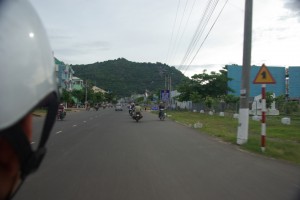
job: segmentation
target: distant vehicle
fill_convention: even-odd
[[[121,104],[116,104],[115,109],[115,111],[123,111]]]
[[[64,119],[66,115],[66,111],[62,110],[58,110],[57,115],[57,120],[63,120]]]
[[[164,109],[160,109],[159,112],[159,116],[160,120],[164,121],[162,120],[164,120],[166,116],[166,111],[165,113]]]
[[[139,121],[142,117],[141,113],[139,112],[135,112],[132,117],[135,121],[136,119],[136,122],[140,122]]]

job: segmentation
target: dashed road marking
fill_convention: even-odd
[[[78,125],[73,125],[73,127],[76,127]]]
[[[56,134],[58,134],[62,132],[63,131],[60,131],[56,132]]]
[[[86,123],[88,121],[83,121],[83,123]]]
[[[36,142],[31,142],[31,144],[34,144]]]

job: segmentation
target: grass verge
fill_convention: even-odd
[[[250,116],[249,121],[249,129],[248,142],[240,147],[245,150],[270,157],[285,160],[293,163],[300,164],[300,118],[296,116],[291,118],[291,125],[285,125],[281,124],[281,120],[282,116],[267,116],[267,130],[266,149],[264,153],[261,152],[260,144],[261,138],[261,122],[252,120]],[[191,127],[196,123],[201,123],[203,128],[197,128],[199,132],[208,134],[220,138],[225,141],[236,145],[236,139],[238,123],[238,120],[233,118],[232,115],[225,115],[225,117],[214,115],[203,114],[185,111],[168,111],[169,118],[173,120]]]
[[[47,110],[45,109],[35,109],[32,113],[32,115],[40,117],[45,116],[46,116],[47,112]]]

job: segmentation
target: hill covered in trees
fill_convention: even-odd
[[[123,58],[117,58],[119,59],[101,62],[97,62],[92,64],[82,65],[71,65],[75,73],[74,75],[84,80],[89,80],[95,85],[107,91],[113,92],[115,94],[120,97],[130,96],[132,94],[142,94],[147,90],[151,92],[156,93],[161,89],[165,89],[167,77],[171,77],[171,88],[173,89],[184,80],[187,79],[181,72],[174,67],[171,67],[165,64],[159,63],[142,63],[132,62],[127,60]]]

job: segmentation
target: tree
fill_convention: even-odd
[[[226,95],[224,96],[224,100],[226,104],[237,103],[239,102],[240,98],[231,94]]]
[[[60,100],[63,102],[70,103],[71,103],[72,99],[72,97],[70,93],[70,92],[65,89],[62,89],[62,92]]]
[[[85,100],[85,92],[82,90],[72,90],[71,95],[76,98],[79,102],[84,102]]]
[[[271,108],[272,103],[275,101],[275,97],[274,99],[273,94],[272,92],[266,92],[266,108]]]
[[[105,100],[105,101],[109,102],[113,102],[113,101],[115,98],[115,94],[112,92],[108,92],[104,94]]]
[[[219,98],[225,95],[227,95],[228,91],[233,91],[232,89],[228,87],[227,82],[232,79],[227,78],[227,71],[225,70],[220,70],[219,73],[213,72],[210,73],[212,74],[207,74],[205,70],[204,70],[202,74],[196,74],[191,77],[193,79],[186,80],[176,89],[181,93],[178,98],[179,101],[188,101],[196,98],[198,102],[198,99],[206,99],[206,97]],[[197,96],[194,95],[197,94]]]

